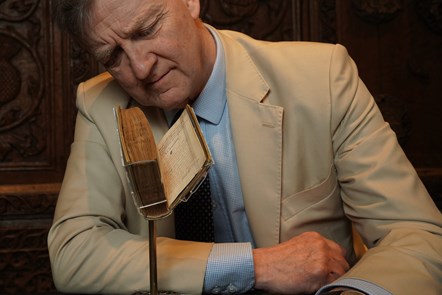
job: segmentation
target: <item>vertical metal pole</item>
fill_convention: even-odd
[[[157,263],[156,242],[156,234],[155,221],[153,220],[148,220],[149,230],[149,263],[150,269],[149,267],[150,273],[150,294],[153,295],[157,295],[158,293],[157,276]]]

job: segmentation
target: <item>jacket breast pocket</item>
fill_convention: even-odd
[[[337,179],[335,167],[332,166],[327,178],[318,184],[308,189],[299,192],[288,197],[282,201],[282,207],[281,209],[283,222],[300,215],[304,215],[304,211],[308,211],[310,216],[307,219],[311,218],[322,219],[333,213],[340,213],[339,215],[343,214],[342,203],[340,196],[340,188]]]

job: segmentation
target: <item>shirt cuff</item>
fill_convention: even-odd
[[[211,252],[209,256],[205,275],[204,286],[204,293],[219,294],[224,294],[243,293],[249,291],[253,288],[255,282],[254,277],[254,265],[253,261],[252,248],[250,243],[218,243],[213,245]]]
[[[368,295],[393,295],[392,293],[373,283],[364,280],[352,278],[346,278],[342,279],[339,279],[336,281],[321,288],[317,291],[316,295],[326,295],[330,291],[334,289],[339,287],[348,288],[361,292]]]

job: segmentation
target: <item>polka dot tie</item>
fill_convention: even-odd
[[[176,239],[185,240],[205,242],[214,242],[214,232],[211,193],[210,192],[210,186],[209,177],[207,176],[196,192],[191,196],[187,202],[182,202],[174,209],[175,217],[175,225]]]

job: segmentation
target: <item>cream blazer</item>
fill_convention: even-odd
[[[254,40],[237,32],[217,31],[223,43],[226,59],[228,104],[244,202],[254,239],[258,247],[272,246],[306,231],[316,231],[347,248],[349,262],[356,263],[352,237],[352,227],[359,233],[368,250],[344,277],[371,281],[395,294],[442,294],[442,217],[398,144],[394,133],[383,119],[371,95],[359,78],[356,66],[342,46],[301,42],[270,43]],[[133,103],[109,74],[105,73],[79,85],[77,99],[78,113],[74,140],[48,241],[55,284],[60,291],[82,293],[128,293],[149,288],[148,230],[146,221],[139,216],[133,204],[122,164],[113,113],[114,105],[125,107]],[[202,292],[206,263],[212,244],[174,240],[173,217],[157,222],[158,236],[158,279],[160,289],[196,294]],[[168,128],[162,111],[154,108],[144,108],[158,140]]]

